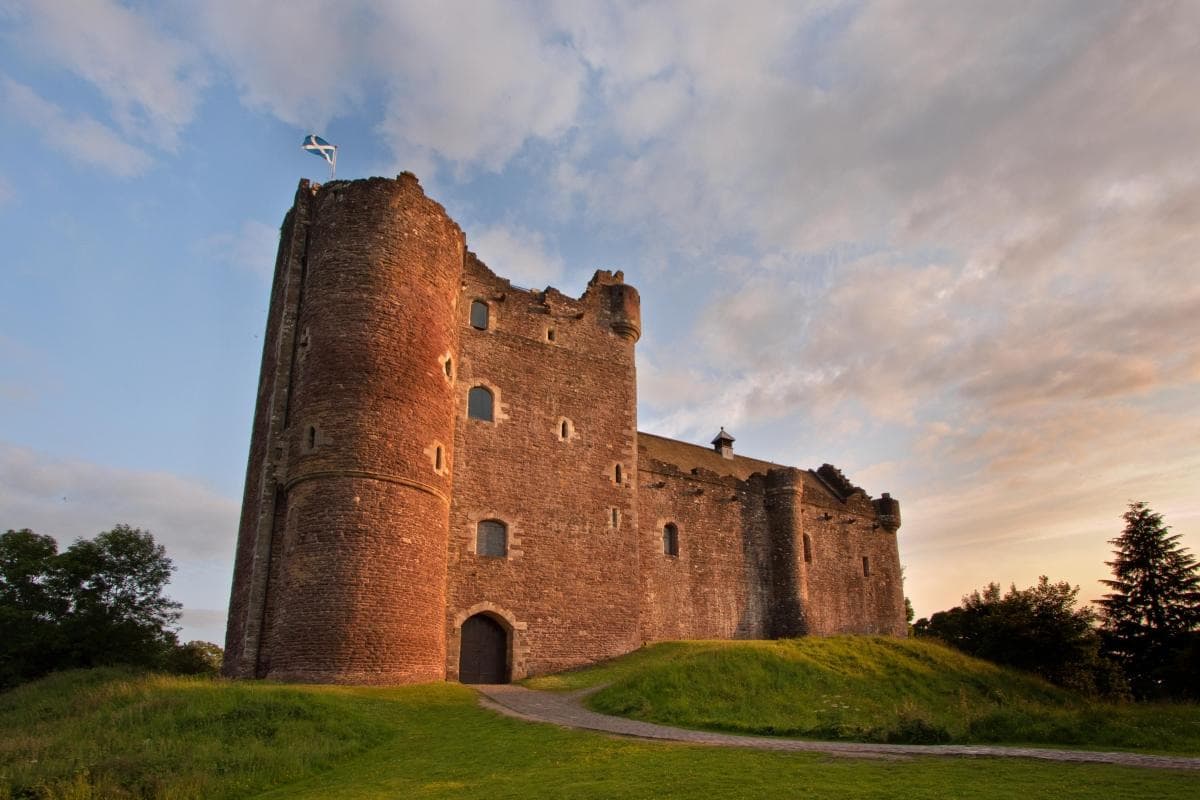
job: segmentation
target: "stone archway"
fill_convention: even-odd
[[[510,679],[510,659],[511,637],[508,628],[493,616],[487,613],[478,613],[465,620],[460,630],[459,669],[459,682],[470,684],[495,684],[508,683]]]

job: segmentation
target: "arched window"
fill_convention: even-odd
[[[571,437],[573,433],[573,425],[569,419],[564,418],[560,418],[558,430],[559,439],[562,441],[568,441]]]
[[[667,523],[663,528],[662,538],[663,540],[663,550],[664,554],[674,557],[678,556],[678,531],[677,526],[673,523]]]
[[[507,553],[507,526],[503,522],[496,520],[485,520],[478,523],[477,528],[476,553],[481,556],[498,557],[505,557]]]
[[[807,534],[803,534],[803,547],[804,563],[812,563],[812,545],[810,536]]]
[[[493,408],[494,400],[492,392],[483,386],[475,386],[470,389],[468,397],[468,417],[490,422],[494,420]]]
[[[486,330],[489,326],[489,307],[487,303],[481,300],[476,300],[472,302],[470,313],[470,324],[475,328],[481,330]]]

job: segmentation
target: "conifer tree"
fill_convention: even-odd
[[[1171,533],[1161,517],[1143,502],[1134,502],[1123,516],[1126,526],[1121,534],[1108,542],[1115,547],[1114,560],[1106,562],[1112,569],[1114,578],[1102,581],[1112,591],[1099,601],[1107,651],[1121,663],[1136,695],[1142,697],[1178,694],[1183,687],[1175,686],[1181,654],[1189,650],[1190,640],[1200,626],[1200,563],[1179,543],[1180,535]]]

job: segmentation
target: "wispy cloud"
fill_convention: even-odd
[[[204,239],[198,246],[202,254],[234,267],[252,272],[267,280],[273,275],[275,258],[280,236],[278,228],[255,220],[247,220],[235,231],[215,234]]]
[[[121,522],[150,530],[176,559],[232,559],[239,510],[236,502],[195,481],[168,473],[125,469],[80,460],[55,458],[26,448],[0,442],[0,525],[6,529],[29,528],[67,543],[78,537],[91,537]]]
[[[168,35],[146,15],[108,0],[82,0],[68,4],[28,2],[17,2],[19,27],[9,41],[22,44],[30,51],[72,71],[93,85],[109,101],[114,121],[125,135],[172,152],[176,149],[182,130],[193,120],[201,91],[207,82],[194,46]]]
[[[564,269],[561,259],[547,243],[543,234],[513,225],[499,225],[473,229],[467,244],[492,270],[509,278],[519,285],[540,288],[554,283],[562,278]]]
[[[132,177],[142,173],[152,164],[152,159],[145,151],[131,144],[124,137],[85,113],[69,114],[57,105],[41,97],[29,87],[6,77],[0,76],[0,96],[9,112],[40,132],[51,147],[75,161],[104,169],[120,177]]]

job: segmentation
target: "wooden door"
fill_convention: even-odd
[[[508,636],[504,627],[491,617],[484,614],[477,614],[464,621],[461,629],[459,675],[460,682],[471,684],[495,684],[508,682]]]

